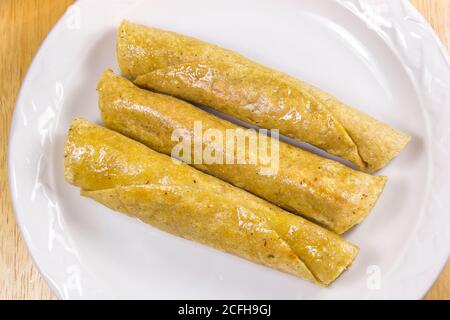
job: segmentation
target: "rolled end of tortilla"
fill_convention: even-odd
[[[140,86],[169,94],[193,102],[202,104],[255,125],[270,129],[279,129],[282,134],[318,147],[329,153],[350,161],[363,171],[372,173],[386,166],[408,143],[410,136],[392,128],[388,125],[346,105],[321,90],[290,76],[263,66],[229,50],[183,35],[124,21],[119,29],[117,54],[121,70]],[[316,106],[315,111],[310,114],[304,104],[298,102],[303,99],[307,106]],[[302,121],[289,120],[295,112],[302,116]],[[291,99],[296,90],[300,92],[301,98]],[[287,104],[293,109],[285,110],[281,107]],[[289,89],[280,91],[285,86]],[[264,114],[259,114],[262,108]]]
[[[337,235],[302,218],[289,213],[253,195],[181,163],[175,164],[170,157],[158,153],[141,144],[113,131],[106,129],[82,119],[76,119],[71,126],[65,148],[65,174],[69,182],[79,187],[83,195],[91,198],[112,209],[137,218],[150,225],[183,238],[192,240],[313,282],[323,286],[328,285],[350,266],[358,252],[358,248]]]
[[[383,168],[397,156],[406,146],[411,141],[411,136],[393,128],[387,124],[380,121],[350,106],[343,103],[331,95],[305,82],[299,82],[300,87],[311,94],[315,99],[324,104],[333,115],[343,126],[357,147],[358,153],[362,161],[360,165],[355,162],[362,171],[369,173],[373,173]]]

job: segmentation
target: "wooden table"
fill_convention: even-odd
[[[0,104],[1,108],[0,129],[0,252],[0,299],[52,299],[54,296],[38,272],[31,259],[17,227],[11,205],[7,179],[7,149],[10,123],[17,94],[26,71],[38,47],[49,31],[68,6],[74,2],[70,0],[0,0]],[[450,48],[450,0],[412,0],[413,3],[430,22],[445,44]],[[426,296],[427,299],[450,299],[450,262],[445,268],[439,278]]]

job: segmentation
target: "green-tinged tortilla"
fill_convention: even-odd
[[[357,247],[342,239],[338,235],[302,218],[287,212],[247,192],[150,149],[143,145],[120,134],[82,119],[76,119],[70,128],[64,154],[65,176],[68,182],[80,188],[82,195],[89,197],[112,209],[140,219],[145,222],[167,232],[201,243],[267,266],[280,270],[321,285],[327,285],[337,278],[354,260],[358,251]]]
[[[323,158],[285,143],[279,142],[278,151],[270,160],[276,165],[276,172],[269,172],[270,166],[259,162],[242,164],[236,164],[236,160],[227,164],[225,159],[238,159],[238,143],[233,143],[233,149],[225,149],[227,131],[238,132],[240,127],[176,98],[138,88],[128,80],[114,74],[108,70],[102,76],[98,84],[99,104],[102,119],[107,127],[143,143],[156,151],[170,155],[179,142],[171,137],[176,130],[181,131],[193,142],[196,122],[201,124],[202,133],[212,130],[218,131],[223,137],[217,147],[215,139],[203,139],[203,150],[211,149],[218,153],[223,152],[222,162],[209,164],[204,161],[195,164],[194,150],[186,161],[198,169],[233,184],[261,197],[291,212],[301,215],[337,233],[342,233],[363,220],[375,204],[385,185],[386,177],[370,175],[347,167],[337,162]],[[265,146],[272,146],[272,140],[268,137],[266,145],[258,140],[265,138],[256,135],[256,155],[267,153]],[[245,139],[245,151],[251,150],[249,139]]]
[[[123,21],[119,29],[117,47],[118,60],[121,70],[140,86],[176,96],[193,102],[202,104],[260,127],[271,129],[279,129],[282,134],[318,147],[332,154],[352,162],[364,171],[373,172],[384,167],[390,161],[403,149],[410,139],[408,135],[398,131],[381,122],[342,103],[330,95],[306,83],[256,63],[232,51],[179,34]]]

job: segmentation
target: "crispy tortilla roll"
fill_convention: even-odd
[[[357,247],[351,244],[334,233],[279,208],[253,195],[162,154],[156,152],[139,143],[108,129],[99,126],[82,119],[75,119],[69,131],[64,156],[65,174],[66,180],[81,189],[81,194],[97,201],[110,208],[124,213],[170,233],[204,244],[322,285],[328,285],[334,280],[352,263],[358,252]]]
[[[341,233],[363,220],[373,207],[383,189],[386,178],[381,176],[372,176],[349,168],[337,162],[320,157],[303,150],[281,142],[278,146],[278,152],[270,160],[277,165],[276,171],[270,172],[270,164],[258,162],[235,164],[238,157],[238,144],[234,142],[232,148],[226,149],[227,130],[238,133],[240,127],[244,131],[241,127],[219,118],[185,102],[172,97],[140,89],[126,79],[116,75],[108,70],[103,75],[98,83],[99,103],[102,119],[107,127],[143,143],[156,151],[170,155],[179,142],[171,137],[175,130],[181,130],[192,142],[195,138],[195,122],[200,121],[203,134],[212,129],[220,132],[223,138],[218,145],[215,137],[205,138],[201,141],[203,150],[211,149],[222,154],[220,163],[194,163],[194,149],[186,161],[198,169],[238,186],[294,213],[299,214],[337,233]],[[257,154],[265,154],[272,144],[271,138],[256,136],[253,148]],[[251,150],[250,139],[245,139],[245,151]],[[227,164],[226,159],[236,159]],[[260,140],[266,138],[267,142],[263,144]]]
[[[408,135],[393,129],[387,125],[340,102],[335,98],[308,84],[282,73],[260,65],[234,52],[183,35],[131,23],[124,21],[119,29],[117,47],[118,60],[121,70],[140,86],[173,95],[183,99],[202,104],[260,127],[271,129],[279,129],[282,134],[318,147],[332,154],[350,161],[366,172],[373,172],[383,167],[403,149],[410,139]]]

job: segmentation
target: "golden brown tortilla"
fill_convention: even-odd
[[[89,122],[83,119],[75,119],[69,131],[64,156],[65,176],[67,181],[81,189],[81,194],[95,200],[112,209],[140,219],[145,222],[158,228],[184,238],[196,241],[244,258],[294,275],[322,285],[327,285],[337,278],[353,261],[358,251],[357,247],[344,240],[334,233],[279,208],[253,195],[162,154],[156,152],[139,143],[117,133]]]
[[[248,164],[226,164],[226,160],[221,164],[194,164],[194,151],[187,161],[200,170],[229,182],[294,213],[299,214],[337,233],[342,233],[363,220],[373,207],[382,191],[386,181],[386,177],[369,175],[349,168],[337,162],[323,158],[280,141],[279,148],[278,171],[273,175],[262,174],[267,166],[260,163]],[[182,130],[193,139],[195,121],[201,121],[203,133],[211,129],[218,130],[225,138],[227,128],[235,131],[240,127],[175,98],[141,89],[126,79],[116,75],[108,70],[103,75],[98,83],[99,103],[102,119],[107,127],[143,143],[156,151],[170,155],[178,141],[170,139],[175,129]],[[225,150],[223,161],[231,152],[231,158],[237,159],[237,148],[235,143],[232,151]],[[203,149],[210,147],[215,150],[214,140],[203,143]],[[258,154],[263,149],[257,136]],[[246,150],[250,149],[248,140],[246,140]]]
[[[374,172],[383,167],[397,155],[410,140],[409,136],[392,128],[385,124],[342,103],[330,95],[308,84],[282,73],[260,65],[232,51],[179,34],[124,21],[118,30],[117,55],[121,70],[140,86],[176,96],[186,100],[202,104],[260,127],[271,129],[279,129],[281,133],[295,139],[309,143],[335,155],[351,161],[364,171]]]

